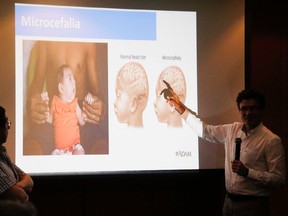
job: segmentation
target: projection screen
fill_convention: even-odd
[[[199,139],[172,108],[166,102],[161,91],[166,87],[163,80],[167,81],[180,96],[182,101],[206,122],[212,124],[221,124],[239,120],[235,102],[236,95],[244,86],[244,3],[237,1],[222,1],[217,4],[211,2],[206,4],[197,1],[189,3],[183,1],[182,7],[171,4],[143,7],[135,9],[117,4],[93,6],[83,2],[83,6],[65,6],[15,3],[15,135],[9,134],[9,139],[15,139],[15,161],[18,166],[32,175],[120,173],[150,171],[187,171],[205,169],[223,168],[224,154],[223,146],[209,143]],[[69,73],[70,88],[64,85],[64,78]],[[49,108],[43,117],[43,100]],[[62,78],[58,75],[61,67],[66,68]],[[77,140],[72,146],[62,140]],[[98,115],[98,106],[102,107],[101,115]],[[72,100],[66,100],[70,91]]]

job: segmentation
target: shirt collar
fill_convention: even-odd
[[[247,136],[252,134],[255,133],[260,130],[260,128],[264,127],[263,126],[263,124],[261,121],[258,126],[255,128],[249,131],[249,134],[246,130],[245,124],[244,123],[241,129],[246,135]]]

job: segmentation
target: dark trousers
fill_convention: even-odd
[[[232,196],[226,195],[223,208],[223,216],[269,216],[269,198],[267,197],[245,196]]]

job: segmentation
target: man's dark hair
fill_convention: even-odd
[[[6,121],[7,121],[5,113],[6,112],[4,108],[1,106],[0,107],[0,127],[2,127],[6,125]]]
[[[236,100],[238,108],[239,110],[240,108],[240,103],[244,100],[248,100],[252,99],[256,101],[259,106],[259,109],[263,110],[265,107],[266,102],[265,100],[265,96],[261,93],[257,91],[250,89],[248,90],[242,90],[238,95]]]

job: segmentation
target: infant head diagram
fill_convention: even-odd
[[[116,98],[114,102],[114,110],[119,123],[127,124],[128,127],[132,127],[143,128],[143,113],[146,109],[149,96],[149,86],[147,73],[143,65],[137,62],[128,62],[120,68],[116,76],[115,88]],[[184,75],[181,69],[176,66],[168,66],[159,75],[156,86],[156,99],[154,103],[154,110],[159,122],[167,124],[167,126],[176,127],[182,127],[182,121],[180,115],[175,109],[175,107],[171,107],[164,96],[165,95],[160,93],[167,88],[167,84],[171,87],[178,96],[181,102],[184,103],[186,98],[186,83]]]

